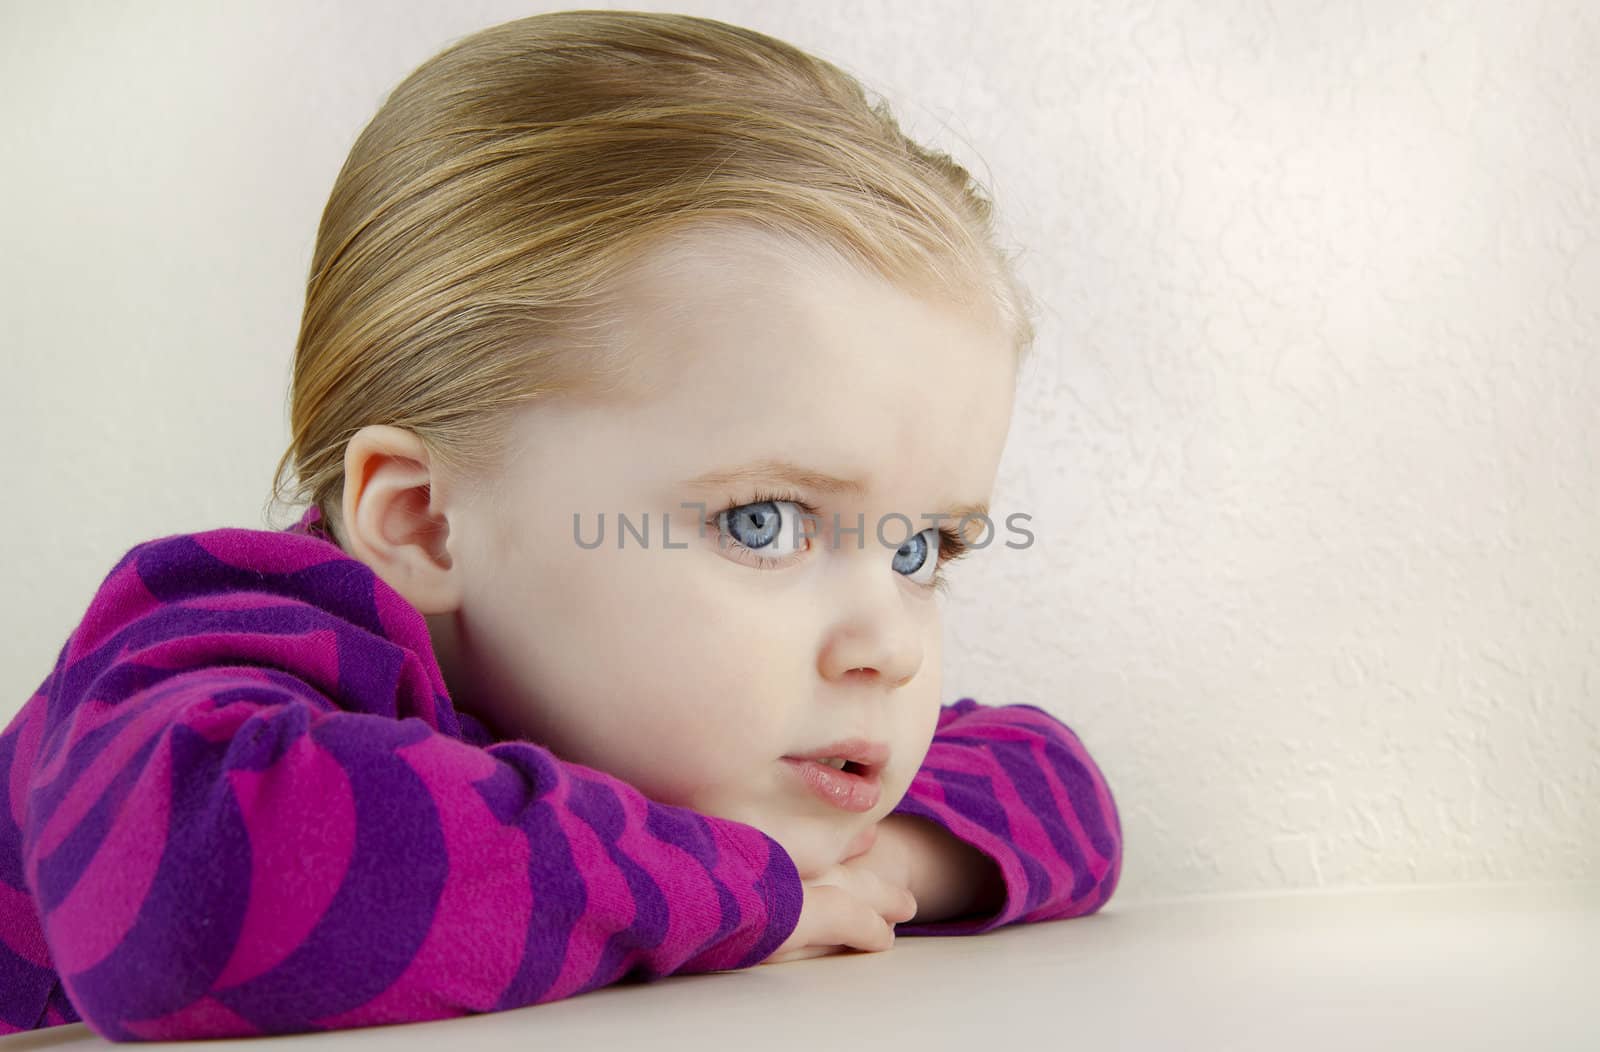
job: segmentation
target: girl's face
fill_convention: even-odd
[[[1015,378],[1012,350],[998,326],[921,301],[861,275],[798,267],[780,254],[714,245],[698,254],[682,246],[630,287],[627,341],[637,352],[641,397],[623,404],[538,403],[516,418],[512,459],[493,496],[445,509],[459,605],[425,611],[452,699],[502,735],[527,737],[571,761],[620,776],[652,799],[751,824],[780,842],[805,876],[840,860],[853,839],[896,807],[926,756],[941,704],[941,605],[932,583],[940,552],[939,527],[954,531],[956,509],[988,502],[1009,425]],[[866,813],[840,809],[810,793],[785,758],[856,737],[887,746],[880,800]],[[809,476],[787,479],[774,468],[751,468],[748,477],[702,480],[778,461]],[[812,537],[796,533],[801,500],[816,510]],[[967,535],[998,549],[1000,534],[978,522]],[[824,485],[824,475],[859,483],[858,490]]]

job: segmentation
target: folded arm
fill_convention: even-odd
[[[984,706],[969,697],[943,708],[930,750],[905,797],[886,819],[915,851],[910,869],[919,908],[916,918],[896,927],[897,934],[959,935],[980,933],[1011,923],[1025,923],[1086,915],[1103,907],[1120,878],[1122,833],[1109,785],[1074,731],[1051,715],[1030,705]]]
[[[621,780],[520,740],[478,748],[432,729],[424,720],[344,711],[280,670],[234,667],[195,670],[172,676],[110,707],[86,701],[63,732],[46,743],[30,787],[23,860],[29,886],[40,905],[49,950],[72,1000],[93,1030],[111,1040],[185,1039],[342,1029],[500,1010],[564,998],[630,977],[647,980],[678,972],[730,970],[757,963],[783,942],[798,921],[802,890],[793,863],[776,843],[752,827],[652,801]]]

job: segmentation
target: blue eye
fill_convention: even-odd
[[[716,517],[721,536],[729,537],[740,547],[771,556],[784,556],[795,552],[803,537],[800,513],[806,510],[793,502],[784,500],[763,500],[727,508]]]
[[[910,537],[897,551],[892,561],[893,569],[909,576],[916,573],[928,564],[928,556],[930,549],[928,534],[936,531],[929,529]]]
[[[741,560],[769,568],[793,564],[809,546],[808,534],[814,536],[820,528],[822,518],[815,506],[792,494],[778,495],[758,494],[754,501],[738,504],[731,502],[706,522],[717,531],[719,546],[736,554]],[[944,567],[970,550],[963,537],[953,529],[930,527],[908,538],[891,559],[891,568],[919,586],[943,593],[949,589]],[[867,544],[878,543],[869,536]]]

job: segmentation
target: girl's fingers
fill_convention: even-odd
[[[881,919],[891,924],[905,922],[914,918],[917,907],[916,901],[909,889],[890,883],[871,871],[840,864],[831,867],[823,877],[833,888],[845,891],[871,907]]]
[[[805,959],[833,954],[838,952],[839,947],[810,947],[792,950],[773,955],[760,963],[767,964],[782,963],[788,961]]]
[[[854,874],[862,883],[861,893],[885,921],[895,923],[908,921],[914,917],[917,908],[915,898],[909,890],[886,881],[873,874],[866,872]]]
[[[916,910],[916,903],[912,894],[908,889],[880,881],[880,889],[875,897],[874,902],[883,919],[892,923],[897,923],[907,921],[914,917]]]
[[[830,886],[817,889],[829,898],[826,914],[830,919],[830,923],[817,941],[831,945],[847,946],[870,951],[889,949],[893,944],[893,929],[873,903],[868,903],[846,889]]]
[[[835,865],[805,882],[806,899],[797,928],[783,948],[761,963],[778,963],[824,956],[852,949],[868,952],[891,950],[895,943],[894,924],[910,920],[916,915],[916,900],[907,889],[888,882],[868,869]]]

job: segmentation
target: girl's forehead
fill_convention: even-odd
[[[872,374],[901,387],[922,368],[988,372],[1014,378],[1014,353],[993,318],[900,288],[873,274],[807,259],[779,259],[766,250],[745,259],[680,248],[635,274],[619,294],[619,340],[647,389],[680,391],[697,386],[729,387],[730,369],[748,395],[756,396],[758,380],[797,390],[820,387],[834,398],[860,388]]]
[[[984,339],[942,319],[883,306],[894,325],[884,325],[870,315],[875,307],[854,301],[846,308],[820,315],[799,311],[788,321],[754,312],[745,326],[719,332],[705,327],[675,350],[682,352],[674,380],[632,420],[611,420],[619,439],[629,436],[656,476],[684,479],[753,462],[787,462],[812,471],[818,484],[803,488],[817,493],[824,475],[865,481],[864,492],[840,495],[876,502],[971,503],[987,499],[1010,421],[1014,375],[1009,347],[998,337]],[[917,513],[944,509],[918,506]]]
[[[802,251],[785,255],[781,241],[745,235],[675,242],[642,261],[619,291],[616,340],[631,396],[608,404],[576,407],[582,418],[565,417],[530,406],[536,445],[551,448],[582,432],[611,452],[626,451],[640,479],[685,478],[766,455],[781,456],[845,478],[871,478],[873,498],[911,489],[924,501],[936,494],[967,502],[986,497],[1010,419],[1016,360],[1006,336],[984,320],[899,289],[876,276],[826,264]],[[951,485],[918,482],[922,465],[937,463]]]

